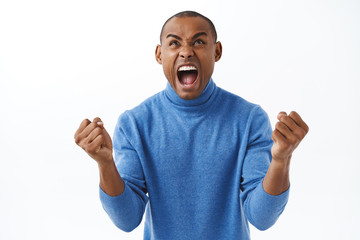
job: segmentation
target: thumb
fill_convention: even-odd
[[[278,113],[277,118],[280,122],[281,117],[283,116],[287,116],[287,113],[283,111],[282,111]]]
[[[97,123],[99,127],[103,128],[102,129],[103,134],[102,132],[102,134],[104,138],[104,144],[103,142],[102,146],[105,147],[112,149],[112,141],[110,136],[104,127],[104,123],[102,121],[99,117],[95,117],[97,118],[94,118],[93,122]]]
[[[101,119],[98,117],[97,117],[93,119],[93,122],[96,123],[101,127],[103,127],[103,123]]]

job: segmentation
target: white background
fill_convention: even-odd
[[[98,196],[98,172],[96,164],[74,143],[73,136],[83,118],[101,117],[111,134],[118,116],[164,88],[166,83],[161,66],[156,63],[154,53],[162,24],[168,17],[182,10],[196,10],[212,19],[217,28],[219,39],[223,45],[223,57],[216,65],[213,77],[217,85],[261,105],[268,113],[274,126],[278,111],[298,111],[310,127],[310,132],[293,156],[291,170],[291,195],[287,207],[275,226],[264,232],[251,228],[253,239],[359,239],[360,210],[360,146],[360,101],[359,95],[360,67],[360,2],[356,0],[250,1],[77,1],[0,1],[0,216],[0,239],[142,239],[143,224],[131,233],[124,233],[115,227],[102,209]]]

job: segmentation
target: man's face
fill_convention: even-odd
[[[209,24],[206,20],[200,17],[173,17],[164,27],[162,37],[162,46],[158,45],[156,49],[156,59],[158,63],[163,65],[163,70],[166,77],[172,87],[179,96],[183,99],[189,100],[197,98],[206,87],[212,75],[215,62],[219,60],[221,56],[222,49],[220,41],[216,43]]]

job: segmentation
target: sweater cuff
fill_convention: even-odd
[[[258,193],[255,193],[260,201],[259,208],[263,208],[263,212],[264,211],[273,216],[275,216],[279,217],[280,215],[284,210],[289,198],[290,189],[290,185],[289,187],[286,191],[278,195],[273,195],[269,194],[264,190],[263,183],[261,183],[261,187],[256,188],[255,191]]]
[[[111,196],[109,195],[104,191],[102,189],[99,184],[99,191],[100,199],[103,204],[103,205],[112,206],[119,204],[123,204],[126,203],[127,199],[131,198],[130,197],[128,188],[126,184],[124,184],[124,188],[123,192],[119,195],[115,196]]]
[[[137,227],[141,220],[142,216],[140,210],[140,206],[137,205],[136,197],[127,184],[125,184],[124,190],[122,194],[117,196],[111,196],[106,193],[99,186],[100,198],[101,202],[104,209],[111,219],[116,226],[126,232],[130,232],[136,227]]]
[[[284,192],[278,195],[273,195],[269,194],[264,190],[263,183],[261,184],[261,188],[257,188],[259,192],[262,196],[262,198],[267,199],[267,202],[273,206],[285,207],[286,204],[288,200],[289,196],[290,189],[290,185],[289,184],[289,188]]]
[[[272,226],[277,220],[285,208],[288,201],[289,195],[290,187],[284,192],[279,195],[271,195],[266,193],[261,182],[258,187],[254,189],[253,196],[253,206],[250,210],[250,214],[249,219],[254,226],[260,230],[265,230]]]

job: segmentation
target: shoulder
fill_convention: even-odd
[[[270,126],[270,121],[268,115],[260,105],[250,102],[239,96],[226,90],[219,88],[219,98],[217,108],[218,108],[217,112],[221,113],[225,121],[231,121],[236,123],[241,129],[245,129],[249,130],[251,128],[262,128],[264,125],[266,128]]]
[[[221,104],[225,109],[227,116],[232,116],[232,120],[237,122],[240,129],[243,129],[246,135],[250,137],[250,141],[266,136],[266,139],[271,139],[271,135],[272,129],[270,121],[268,115],[260,105],[250,102],[239,96],[235,94],[222,89],[220,89],[222,97]]]
[[[145,123],[149,121],[149,120],[156,112],[161,111],[162,106],[161,101],[162,101],[161,96],[162,92],[160,92],[148,98],[138,105],[131,109],[127,110],[120,115],[118,119],[118,125],[132,125],[140,123],[138,122],[143,122]]]
[[[245,99],[240,96],[219,87],[219,100],[224,108],[225,107],[227,108],[226,109],[231,111],[240,112],[244,115],[249,115],[254,114],[251,112],[263,111],[260,105],[251,102]]]

